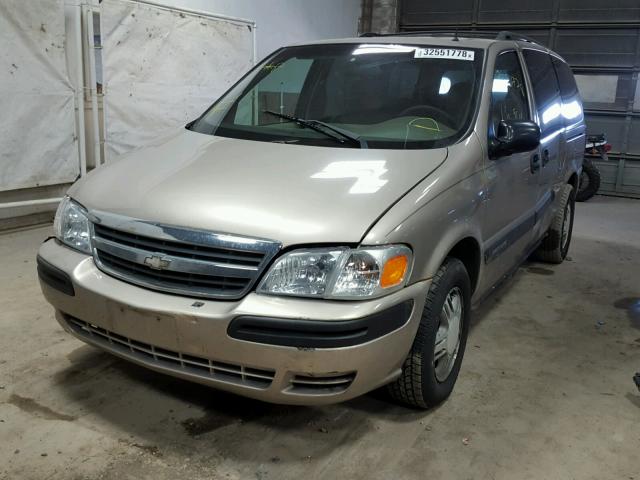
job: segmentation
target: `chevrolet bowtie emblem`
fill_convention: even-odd
[[[152,269],[159,270],[167,269],[171,263],[171,260],[158,254],[153,255],[149,256],[144,259],[144,264],[148,266]]]

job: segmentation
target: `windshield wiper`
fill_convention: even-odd
[[[345,139],[353,143],[358,144],[360,148],[368,148],[366,141],[362,139],[356,134],[338,127],[336,127],[321,121],[312,119],[304,119],[290,115],[270,110],[263,110],[263,112],[269,114],[292,121],[304,128],[309,128],[332,138],[341,143],[345,143]],[[339,136],[335,135],[336,132]]]

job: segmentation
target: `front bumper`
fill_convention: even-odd
[[[65,330],[86,342],[154,370],[264,401],[287,404],[319,404],[343,401],[365,393],[395,379],[415,337],[430,281],[421,281],[384,298],[355,302],[300,299],[250,294],[237,301],[210,301],[160,293],[132,285],[107,275],[97,269],[92,258],[49,240],[41,245],[39,257],[56,270],[58,278],[66,274],[73,288],[65,292],[41,274],[40,281],[44,297],[56,308],[56,317]],[[402,304],[413,306],[407,311],[408,321],[390,332],[354,345],[325,348],[265,344],[229,336],[229,327],[234,319],[251,318],[288,319],[318,325],[318,321],[346,324],[368,318],[381,318],[380,313]]]

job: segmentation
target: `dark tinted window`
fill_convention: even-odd
[[[551,57],[557,76],[563,105],[562,110],[562,115],[568,125],[576,122],[580,122],[583,118],[583,114],[578,89],[572,72],[570,68],[566,63],[555,57]]]
[[[564,62],[555,57],[552,57],[552,61],[555,68],[560,89],[561,97],[564,99],[570,99],[578,94],[578,89],[572,72],[568,65]]]
[[[492,87],[491,120],[490,128],[494,129],[490,132],[494,136],[498,123],[502,120],[529,120],[530,116],[524,79],[519,60],[515,51],[502,53],[497,57],[494,71]]]
[[[563,127],[562,115],[561,114],[562,105],[559,93],[559,87],[554,68],[552,63],[551,56],[543,52],[527,49],[523,53],[529,74],[532,83],[534,96],[539,117],[540,126],[543,136],[553,132]]]

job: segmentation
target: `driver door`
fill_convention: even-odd
[[[535,208],[539,187],[539,153],[537,148],[532,151],[485,159],[485,171],[487,186],[487,199],[483,225],[485,271],[488,285],[494,284],[521,260],[533,240],[533,228],[535,224]],[[497,57],[493,73],[491,102],[488,134],[490,139],[496,135],[497,127],[501,120],[531,120],[533,114],[519,53],[513,50],[500,53]]]

